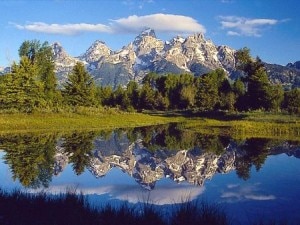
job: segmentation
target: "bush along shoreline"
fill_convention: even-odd
[[[188,201],[189,199],[178,204],[172,206],[172,211],[167,217],[162,210],[157,209],[153,204],[147,202],[130,206],[125,203],[117,207],[107,204],[99,208],[94,207],[89,204],[87,198],[82,194],[77,194],[76,191],[70,191],[65,194],[61,194],[55,197],[47,195],[45,192],[34,194],[23,192],[16,190],[12,192],[6,192],[0,189],[0,224],[3,225],[99,225],[177,225],[221,225],[240,224],[230,218],[221,205],[217,204],[211,204],[204,201]],[[285,222],[267,221],[258,221],[250,224],[269,225],[289,224]]]

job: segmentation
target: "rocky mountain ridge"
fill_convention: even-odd
[[[207,40],[203,34],[196,34],[185,37],[178,36],[168,41],[164,41],[157,38],[154,30],[150,29],[146,29],[139,34],[134,40],[120,50],[114,51],[107,46],[103,41],[97,40],[88,48],[86,52],[76,57],[69,55],[64,49],[62,45],[57,42],[52,44],[55,63],[55,70],[60,85],[66,81],[68,75],[77,61],[85,64],[87,69],[94,78],[97,84],[102,85],[111,85],[114,89],[119,85],[125,86],[130,80],[141,81],[147,73],[152,72],[162,74],[173,73],[177,74],[184,73],[191,73],[197,76],[218,68],[223,68],[227,73],[229,78],[233,80],[240,76],[240,72],[236,68],[236,59],[235,54],[236,50],[224,45],[215,45],[211,40]],[[290,63],[285,66],[265,63],[266,68],[271,82],[277,84],[282,84],[285,88],[300,87],[300,60],[294,63]],[[0,68],[0,74],[5,74],[8,70],[4,68]]]
[[[56,71],[61,84],[66,80],[68,74],[76,62],[80,61],[84,63],[89,71],[96,81],[97,84],[104,85],[110,85],[115,88],[119,85],[125,86],[131,79],[140,82],[147,73],[152,72],[161,74],[172,73],[191,73],[197,76],[208,72],[213,69],[222,68],[228,73],[229,78],[234,79],[240,74],[236,69],[236,59],[235,54],[236,50],[225,45],[217,46],[210,40],[205,39],[204,34],[197,34],[191,35],[185,38],[178,36],[169,41],[163,41],[157,38],[153,29],[147,29],[140,33],[132,42],[125,46],[121,50],[115,51],[111,50],[104,42],[97,40],[90,46],[86,52],[77,57],[73,57],[67,54],[63,48],[58,42],[52,45],[55,57]],[[287,87],[300,87],[300,76],[299,61],[294,64],[291,63],[286,66],[282,66],[274,64],[265,64],[270,78],[273,83],[280,83]]]
[[[87,168],[96,178],[100,178],[106,175],[114,167],[121,169],[125,173],[132,177],[143,188],[150,190],[154,188],[157,181],[164,178],[168,178],[178,183],[187,182],[196,185],[203,186],[206,180],[210,180],[217,174],[225,174],[235,170],[241,164],[243,164],[243,159],[247,159],[246,164],[250,163],[248,153],[242,146],[246,143],[237,143],[233,141],[224,146],[224,151],[219,154],[197,147],[189,149],[169,150],[163,148],[152,151],[143,145],[142,139],[138,139],[134,141],[130,141],[125,134],[114,133],[108,138],[97,138],[94,142],[94,146],[93,153],[89,160]],[[290,156],[300,157],[300,150],[299,146],[285,142],[280,145],[270,148],[269,154],[280,154],[284,153]],[[69,162],[69,156],[64,152],[64,148],[57,146],[56,150],[54,170],[56,175],[62,172]]]
[[[68,73],[77,61],[83,62],[98,84],[116,87],[120,84],[124,86],[131,80],[140,82],[146,74],[150,72],[163,73],[192,73],[196,75],[200,75],[216,68],[222,68],[227,71],[229,75],[235,70],[235,50],[227,46],[217,46],[210,40],[206,40],[203,34],[196,34],[183,38],[178,36],[169,41],[162,41],[156,37],[154,30],[150,29],[144,31],[136,37],[134,41],[125,46],[120,51],[113,51],[101,41],[95,41],[85,53],[78,57],[72,57],[66,53],[62,46],[58,42],[52,45],[55,57],[56,71],[60,80],[65,80]]]

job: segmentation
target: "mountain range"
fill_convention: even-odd
[[[196,147],[188,149],[168,149],[162,148],[152,151],[144,145],[142,139],[138,139],[134,141],[130,141],[125,133],[117,133],[113,132],[110,137],[99,137],[94,140],[94,146],[93,153],[89,158],[87,169],[97,178],[104,177],[113,168],[118,168],[130,176],[142,187],[151,191],[155,186],[156,182],[164,178],[168,178],[178,183],[185,182],[195,185],[203,186],[206,181],[211,179],[217,174],[225,174],[240,168],[248,168],[247,165],[255,164],[255,159],[260,155],[254,155],[252,146],[250,151],[245,150],[249,144],[259,143],[258,139],[249,140],[244,142],[229,141],[223,148],[223,153],[217,153]],[[275,146],[273,146],[268,149],[267,155],[286,154],[300,159],[300,145],[283,142]],[[70,154],[66,152],[64,147],[58,145],[56,148],[54,171],[55,175],[61,174],[70,162],[69,158]],[[263,145],[258,145],[260,152]]]
[[[241,72],[237,70],[236,65],[235,49],[224,45],[215,45],[211,40],[207,40],[203,34],[196,34],[185,37],[178,36],[168,41],[164,41],[157,38],[154,30],[150,29],[146,29],[139,34],[134,40],[120,50],[114,51],[107,46],[105,42],[97,40],[87,49],[85,53],[75,57],[68,54],[61,44],[56,42],[51,45],[54,54],[55,70],[58,78],[58,82],[60,86],[66,81],[68,76],[77,61],[84,63],[90,74],[94,77],[96,84],[105,86],[109,85],[115,88],[119,85],[126,86],[129,81],[133,80],[140,83],[146,74],[153,72],[160,74],[175,73],[175,74],[186,73],[190,73],[198,76],[218,68],[223,68],[227,73],[229,78],[233,80],[240,76]],[[295,87],[300,87],[300,61],[293,63],[289,63],[285,66],[275,64],[265,63],[265,65],[270,81],[275,84],[282,84],[286,90]],[[0,75],[9,72],[9,68],[0,67]]]
[[[114,89],[119,85],[125,86],[130,80],[134,80],[140,83],[144,76],[151,71],[159,74],[176,73],[174,74],[186,73],[191,73],[198,76],[218,68],[223,68],[227,73],[229,78],[234,80],[242,74],[236,69],[236,49],[223,45],[215,45],[211,40],[207,40],[203,34],[196,34],[185,37],[185,38],[178,36],[169,41],[163,41],[157,38],[154,30],[147,29],[142,32],[131,42],[118,51],[114,51],[107,46],[105,42],[97,40],[88,48],[86,52],[77,57],[70,56],[58,42],[52,44],[56,68],[56,73],[58,77],[59,83],[63,83],[67,78],[68,73],[71,71],[76,62],[80,61],[85,64],[87,69],[94,78],[97,84],[104,85],[111,85]],[[284,66],[274,64],[264,63],[271,82],[277,84],[282,84],[285,88],[300,87],[300,61],[294,63],[290,63]]]

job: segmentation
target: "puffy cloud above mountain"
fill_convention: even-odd
[[[164,14],[151,14],[153,15],[139,16],[134,15],[126,18],[123,18],[113,21],[112,26],[116,32],[124,31],[127,32],[131,32],[135,33],[146,27],[149,27],[157,31],[166,32],[192,33],[198,32],[205,33],[206,31],[204,26],[200,24],[194,19],[190,17],[180,15]]]
[[[90,24],[86,23],[66,24],[50,24],[42,22],[34,22],[23,25],[19,24],[11,23],[15,27],[20,30],[26,30],[34,32],[51,34],[72,35],[85,32],[113,33],[135,33],[140,31],[146,27],[149,27],[161,32],[191,33],[199,32],[204,33],[206,32],[205,27],[192,18],[187,16],[168,14],[150,14],[152,15],[139,16],[133,15],[126,18],[121,18],[116,20],[112,20],[108,25],[102,24]]]

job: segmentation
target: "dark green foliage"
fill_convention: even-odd
[[[53,106],[53,104],[57,104],[59,100],[59,95],[56,89],[57,87],[57,79],[54,70],[55,68],[53,54],[51,46],[50,47],[47,41],[42,44],[37,40],[33,40],[31,41],[24,41],[19,49],[19,55],[22,59],[22,57],[27,57],[31,62],[31,64],[35,64],[37,69],[37,73],[40,81],[43,83],[43,87],[46,101],[49,105],[49,106]]]
[[[109,106],[113,106],[114,105],[113,92],[112,87],[110,86],[101,87],[103,86],[99,87],[97,87],[96,92],[96,96],[101,105]]]
[[[56,136],[54,135],[34,135],[26,134],[24,135],[13,135],[5,137],[0,137],[0,145],[2,150],[3,148],[6,152],[4,159],[9,166],[13,175],[14,180],[18,179],[23,186],[36,188],[41,186],[43,187],[47,187],[52,178],[53,173],[54,155],[55,154]]]
[[[248,107],[251,109],[258,109],[263,108],[267,110],[269,109],[269,105],[268,105],[270,97],[271,97],[271,91],[270,93],[271,86],[268,79],[267,75],[264,69],[262,68],[261,68],[257,70],[252,74],[248,76],[247,83],[248,90],[247,91],[247,99]]]
[[[130,105],[135,108],[137,108],[139,103],[139,90],[138,83],[134,81],[130,81],[127,85],[127,95],[130,101]]]
[[[93,78],[86,70],[83,64],[78,62],[74,67],[62,89],[58,91],[52,50],[47,42],[41,43],[36,40],[23,42],[19,49],[20,63],[13,65],[12,72],[0,77],[0,109],[10,112],[20,111],[29,113],[38,110],[60,111],[65,108],[77,111],[78,106],[91,107],[106,106],[119,108],[126,111],[143,110],[174,110],[213,111],[224,110],[228,111],[261,110],[278,112],[283,108],[290,113],[299,113],[299,104],[297,92],[288,92],[284,95],[282,87],[278,85],[272,85],[269,81],[264,65],[259,58],[253,59],[248,48],[244,48],[236,52],[238,73],[244,76],[233,82],[227,79],[227,73],[222,69],[214,70],[197,78],[190,74],[175,74],[159,75],[151,72],[145,76],[141,84],[131,80],[126,87],[122,85],[116,86],[118,82],[116,80],[114,89],[110,86],[96,87]],[[296,97],[290,96],[296,93]]]
[[[243,110],[247,108],[247,104],[245,100],[245,92],[246,94],[245,84],[240,80],[242,79],[237,79],[233,84],[232,90],[235,97],[235,103],[234,107],[238,110]]]
[[[198,148],[204,151],[219,155],[223,153],[225,148],[229,144],[228,138],[212,135],[201,135],[192,131],[188,130],[182,129],[180,124],[169,124],[165,125],[147,127],[137,128],[127,133],[131,139],[134,137],[141,137],[143,141],[143,145],[152,151],[164,149],[168,151],[179,151],[183,149],[193,149]]]
[[[285,109],[290,113],[296,114],[300,114],[300,89],[292,89],[294,90],[289,91],[284,94],[283,107]]]
[[[44,97],[43,94],[43,87],[42,83],[38,79],[38,71],[36,66],[30,62],[30,60],[26,57],[22,57],[20,64],[14,64],[12,68],[12,73],[4,75],[1,79],[0,88],[0,105],[1,109],[14,109],[18,111],[25,112],[32,112],[36,108],[42,106]]]
[[[217,84],[215,79],[214,74],[207,74],[198,78],[197,88],[196,99],[196,104],[202,112],[203,111],[209,111],[214,109],[219,100],[218,84]]]
[[[242,79],[237,79],[233,84],[233,88],[232,88],[235,95],[238,96],[243,96],[245,93],[246,92],[244,83],[240,80]]]
[[[70,157],[70,162],[72,163],[73,169],[77,175],[78,175],[84,172],[85,168],[89,165],[90,159],[94,145],[93,146],[93,141],[95,137],[96,134],[93,132],[86,132],[82,133],[74,133],[65,137],[64,142],[62,146],[63,147]]]
[[[283,102],[284,96],[284,91],[281,85],[274,85],[270,87],[269,93],[268,98],[269,96],[268,103],[268,107],[269,111],[273,111],[278,112],[280,111],[282,102]],[[300,106],[300,102],[299,100],[299,104]]]
[[[18,51],[20,57],[26,57],[30,60],[33,65],[36,60],[36,57],[38,53],[41,46],[40,42],[37,40],[29,41],[27,40],[22,43]]]
[[[67,103],[73,106],[92,106],[96,104],[95,96],[96,90],[95,85],[93,79],[87,71],[82,63],[76,63],[76,64],[73,69],[71,74],[69,74],[67,82],[64,84],[63,95],[64,98]]]
[[[269,154],[270,147],[271,141],[267,139],[252,138],[252,139],[245,140],[247,141],[241,146],[241,148],[246,154],[237,161],[236,166],[236,172],[239,177],[245,180],[249,179],[250,177],[250,171],[252,166],[255,166],[256,170],[260,170],[266,159]]]
[[[139,108],[143,109],[147,109],[151,110],[154,109],[155,101],[155,91],[151,87],[149,83],[145,83],[141,89],[140,92],[139,97],[140,95],[139,104]]]
[[[246,48],[243,48],[236,53],[238,61],[238,68],[242,70],[247,75],[244,79],[247,89],[245,95],[242,94],[242,89],[240,84],[236,83],[234,89],[237,94],[238,92],[238,108],[243,109],[250,109],[252,110],[263,109],[267,111],[279,111],[281,103],[283,99],[283,90],[281,86],[277,86],[271,85],[267,75],[265,67],[260,58],[258,56],[254,61],[250,55],[250,50]],[[242,104],[242,102],[246,102],[246,104]]]
[[[251,62],[252,60],[250,54],[250,49],[246,47],[245,47],[241,49],[236,52],[235,56],[238,60],[238,68],[243,70],[244,66]]]
[[[131,103],[126,90],[124,89],[119,85],[116,90],[115,90],[113,94],[113,98],[114,106],[118,106],[122,109],[125,110],[129,108],[131,104]]]

